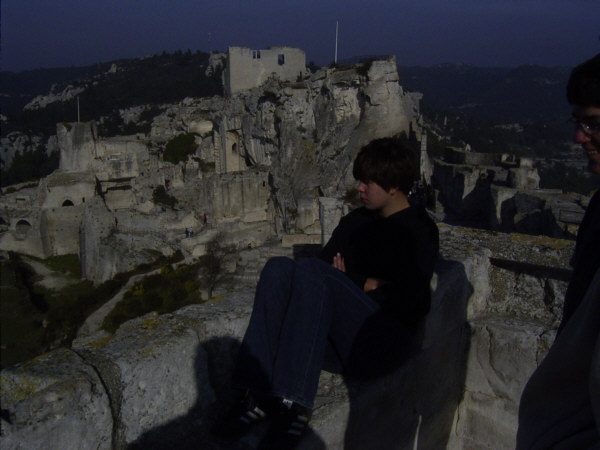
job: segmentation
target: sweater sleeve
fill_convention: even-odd
[[[366,247],[363,251],[371,254],[371,260],[367,262],[366,275],[380,280],[380,287],[368,293],[375,301],[386,311],[410,327],[414,326],[428,313],[430,306],[430,282],[438,255],[439,239],[437,227],[424,211],[415,210],[379,225],[377,231],[360,244]]]
[[[327,263],[332,264],[334,256],[339,252],[344,258],[347,265],[347,270],[345,273],[356,285],[362,289],[367,278],[366,274],[356,270],[356,265],[354,262],[354,250],[351,241],[352,235],[359,229],[364,226],[372,220],[370,216],[359,210],[356,210],[341,219],[338,225],[334,230],[330,239],[320,252],[318,257]]]

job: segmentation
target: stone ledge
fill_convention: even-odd
[[[148,448],[154,446],[185,448],[220,448],[205,431],[227,402],[233,359],[251,312],[252,288],[225,295],[225,300],[186,307],[173,313],[160,316],[151,314],[124,324],[114,335],[88,339],[70,350],[60,349],[1,373],[2,407],[7,410],[10,423],[3,420],[3,448],[48,448],[48,442],[61,443],[53,448]],[[522,386],[546,350],[552,337],[545,315],[524,320],[526,308],[516,316],[508,310],[501,314],[491,294],[491,275],[502,268],[492,267],[488,259],[498,251],[473,244],[467,248],[468,230],[454,229],[446,232],[461,236],[455,242],[445,242],[432,284],[433,295],[431,311],[426,321],[422,351],[394,372],[371,381],[350,380],[323,372],[312,423],[315,433],[304,443],[306,449],[320,445],[330,449],[399,448],[444,448],[485,447],[493,439],[494,448],[513,448],[516,429],[516,407]],[[495,235],[475,232],[485,244],[494,243]],[[510,303],[529,303],[516,291],[511,293]],[[530,246],[526,249],[505,249],[501,251],[523,254],[533,251]],[[47,436],[69,436],[69,442],[48,440]],[[498,236],[499,241],[506,242],[508,237]]]

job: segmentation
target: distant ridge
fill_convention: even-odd
[[[2,126],[2,135],[14,131],[29,131],[53,134],[57,122],[77,119],[75,101],[63,102],[54,102],[39,110],[22,111],[23,107],[36,96],[50,94],[51,87],[54,94],[59,93],[69,85],[84,88],[80,95],[81,111],[81,121],[87,121],[103,116],[110,116],[120,109],[141,105],[156,105],[179,102],[186,97],[203,97],[222,93],[220,71],[206,75],[210,54],[201,52],[176,52],[172,54],[164,53],[143,58],[119,60],[87,67],[58,69],[41,69],[18,74],[2,73],[2,96],[0,96],[0,108],[3,115],[9,116],[9,121]]]

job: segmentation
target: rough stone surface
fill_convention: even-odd
[[[432,186],[437,191],[438,209],[449,222],[511,233],[517,232],[535,235],[545,235],[558,238],[573,238],[583,214],[588,198],[579,194],[571,193],[564,194],[559,190],[547,191],[539,188],[539,175],[529,159],[489,153],[477,153],[466,150],[448,148],[443,158],[434,160],[432,179]]]
[[[86,277],[96,282],[104,281],[121,272],[151,261],[157,250],[167,255],[179,249],[187,256],[201,256],[204,251],[203,243],[183,242],[185,228],[192,227],[198,231],[206,213],[210,228],[227,229],[232,242],[255,246],[261,245],[275,235],[294,234],[321,235],[318,197],[340,197],[354,185],[350,169],[354,156],[361,146],[375,138],[407,132],[418,113],[418,103],[400,87],[394,58],[372,62],[367,69],[356,66],[342,70],[324,69],[300,82],[270,78],[258,88],[243,91],[229,98],[187,98],[175,105],[163,105],[163,113],[153,119],[149,135],[100,137],[95,122],[58,124],[54,147],[60,151],[60,166],[58,171],[40,182],[36,190],[23,188],[0,198],[2,219],[11,225],[0,233],[0,248],[40,257],[77,253],[87,261],[84,272]],[[184,161],[173,165],[162,158],[168,143],[186,132],[194,135],[196,150]],[[125,122],[137,122],[144,107],[135,107],[120,112]],[[5,144],[23,148],[25,142],[23,136],[12,136]],[[157,199],[155,195],[159,187],[166,187],[165,197]],[[25,225],[17,230],[16,223]]]
[[[113,426],[110,405],[110,399],[95,368],[86,362],[72,350],[60,349],[14,368],[3,370],[0,376],[1,395],[3,412],[1,445],[3,449],[111,449]],[[4,416],[4,411],[8,411],[8,421]]]
[[[573,243],[554,239],[496,233],[441,225],[441,253],[432,282],[432,305],[423,333],[422,350],[397,370],[372,380],[349,379],[323,371],[311,423],[313,431],[300,448],[356,449],[373,448],[514,448],[518,401],[525,382],[545,354],[553,338],[564,282],[553,279],[549,267],[564,268]],[[2,372],[2,404],[13,424],[3,423],[4,441],[36,449],[41,435],[72,429],[71,441],[58,448],[194,448],[221,449],[207,431],[211,423],[222,414],[231,398],[230,378],[235,355],[252,307],[253,283],[258,273],[250,271],[233,290],[218,293],[223,300],[194,305],[158,317],[154,313],[123,324],[113,336],[100,333],[75,342],[73,350],[58,350],[23,365]],[[288,251],[278,247],[248,249],[243,258],[246,267],[262,264],[265,258]],[[525,272],[492,264],[496,257],[530,263]],[[534,300],[550,285],[556,292],[541,305]],[[246,441],[251,444],[260,438],[260,429]],[[531,272],[543,262],[546,271]],[[503,304],[493,294],[501,291]],[[61,404],[61,414],[53,414]],[[502,291],[505,284],[513,287]]]

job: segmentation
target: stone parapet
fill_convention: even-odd
[[[566,284],[561,278],[573,245],[570,241],[520,235],[511,235],[440,225],[441,253],[432,282],[432,306],[424,327],[421,351],[395,371],[370,380],[349,379],[323,371],[312,422],[314,431],[302,445],[306,449],[322,446],[331,449],[398,448],[514,448],[519,397],[524,384],[549,347],[560,310]],[[153,313],[123,324],[114,335],[99,334],[74,343],[73,348],[57,350],[26,363],[1,372],[3,449],[30,448],[182,448],[222,448],[209,437],[208,428],[228,404],[231,393],[229,385],[235,352],[248,322],[252,301],[252,288],[243,286],[234,293],[224,293],[221,301],[189,306],[173,313],[160,316]]]

